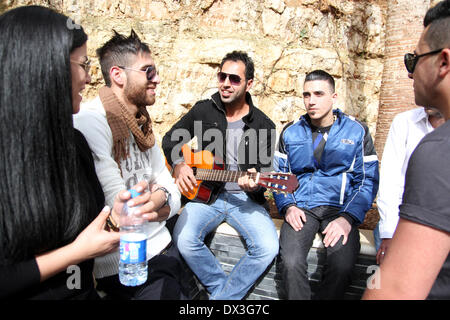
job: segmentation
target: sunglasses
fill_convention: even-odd
[[[91,66],[91,62],[92,61],[88,60],[82,63],[77,61],[71,60],[69,61],[73,63],[74,63],[80,66],[84,69],[86,73],[90,73],[89,72]]]
[[[414,71],[419,58],[429,55],[434,54],[441,52],[444,48],[440,49],[432,51],[422,54],[418,55],[414,53],[409,53],[405,54],[404,59],[404,61],[407,71],[412,74]]]
[[[238,86],[241,82],[241,77],[237,75],[233,74],[230,74],[222,72],[218,72],[217,76],[218,78],[219,83],[223,83],[225,82],[227,78],[229,78],[230,84],[236,86]]]
[[[129,70],[137,71],[141,72],[145,72],[147,80],[151,81],[152,80],[154,79],[157,74],[157,71],[155,66],[150,66],[148,67],[144,70],[130,68],[122,66],[118,66],[119,68]]]

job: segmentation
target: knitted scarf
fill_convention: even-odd
[[[129,141],[130,135],[129,131],[130,129],[140,150],[143,152],[154,146],[155,138],[152,130],[151,119],[147,110],[146,107],[139,109],[138,113],[134,116],[123,103],[121,103],[110,87],[105,86],[99,89],[99,96],[106,112],[107,121],[111,129],[113,138],[113,156],[120,169],[120,161],[129,158]]]

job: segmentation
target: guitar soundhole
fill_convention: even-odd
[[[194,177],[197,173],[197,167],[191,167],[191,168],[193,171]]]

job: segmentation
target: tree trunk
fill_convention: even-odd
[[[430,6],[430,0],[387,0],[386,37],[384,67],[380,92],[380,98],[376,131],[375,140],[375,146],[379,159],[381,159],[384,146],[391,123],[395,115],[401,112],[417,107],[414,102],[413,81],[408,78],[408,74],[404,65],[403,55],[408,52],[413,52],[423,30],[423,19],[426,12]]]

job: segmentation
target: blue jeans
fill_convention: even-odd
[[[222,192],[214,203],[209,205],[193,202],[189,202],[182,211],[174,229],[173,237],[181,254],[191,269],[206,288],[210,294],[210,299],[224,300],[229,299],[242,299],[255,282],[277,255],[279,248],[278,236],[274,225],[268,213],[263,207],[252,200],[243,192],[237,193]],[[227,277],[218,260],[204,242],[205,237],[220,225],[224,221],[235,228],[244,239],[247,245],[247,252],[239,261]]]

